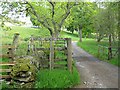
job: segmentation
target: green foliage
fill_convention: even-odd
[[[8,83],[4,81],[3,83],[2,81],[2,86],[1,84],[0,89],[5,89],[9,88],[9,85],[5,83]]]
[[[72,32],[76,31],[74,30],[79,31],[79,29],[82,29],[82,33],[83,32],[85,36],[87,36],[93,32],[94,31],[93,24],[93,17],[96,13],[96,11],[97,5],[95,3],[85,2],[80,2],[77,7],[72,8],[71,12],[71,16],[67,19],[66,24],[67,30],[71,32]]]
[[[98,57],[98,45],[107,46],[108,48],[108,42],[105,40],[102,41],[98,43],[98,41],[97,43],[94,39],[90,39],[86,38],[88,39],[83,39],[83,42],[82,43],[78,42],[78,46],[79,46],[89,53],[95,56],[96,57],[97,57],[101,60],[103,60],[109,63],[116,65],[116,66],[120,66],[120,65],[118,65],[118,56],[117,56],[110,60],[107,60],[108,56],[107,58],[108,54],[108,52],[107,54],[108,50],[106,48],[103,54],[103,51],[101,54],[100,52],[100,57]],[[114,46],[116,46],[116,44],[111,44]]]
[[[61,30],[61,28],[64,22],[70,13],[72,7],[76,5],[75,4],[74,2],[55,2],[47,1],[45,2],[27,2],[26,9],[27,7],[26,11],[27,15],[31,16],[30,17],[31,22],[32,20],[33,25],[42,26],[48,29],[51,35],[51,36],[55,37],[59,37],[58,36]]]
[[[98,32],[97,39],[100,40],[104,38],[104,37],[110,35],[108,34],[112,34],[112,38],[113,37],[117,39],[115,36],[118,36],[118,28],[117,30],[118,22],[118,18],[117,20],[118,14],[118,6],[117,2],[106,2],[102,3],[98,3],[99,6],[97,14],[95,15],[94,22],[94,27],[95,27],[97,34]]]
[[[72,24],[71,22],[69,26],[66,26],[67,31],[69,31],[73,33],[75,29],[74,24],[73,26],[73,22]]]
[[[78,72],[74,66],[73,71],[73,73],[71,73],[67,70],[64,70],[56,69],[49,71],[51,70],[40,70],[37,74],[35,85],[35,88],[66,88],[70,87],[68,88],[75,86],[73,85],[79,84],[79,77]]]
[[[2,30],[6,31],[13,30],[11,28],[5,25],[4,21],[2,21],[0,25],[0,28],[1,26]]]

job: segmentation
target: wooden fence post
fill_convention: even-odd
[[[108,48],[108,59],[109,61],[112,57],[112,49],[110,45]]]
[[[30,40],[30,46],[32,50],[32,53],[35,54],[35,48],[33,35],[31,35]]]
[[[72,72],[72,51],[71,38],[67,38],[67,54],[68,52],[67,57],[68,70],[71,72]]]
[[[50,62],[50,70],[54,68],[54,43],[51,37],[50,40],[50,54],[49,58]]]
[[[100,55],[100,46],[98,44],[98,58]]]
[[[25,55],[29,55],[30,53],[30,41],[28,41],[28,43],[27,54]]]
[[[18,45],[18,41],[20,33],[19,35],[19,33],[15,33],[13,38],[13,42],[12,45],[14,46],[13,51],[14,52],[15,52]]]
[[[11,46],[10,48],[9,46],[8,51],[7,53],[9,57],[10,58],[13,60],[14,58],[14,54]]]
[[[104,55],[104,45],[103,47],[103,57]]]

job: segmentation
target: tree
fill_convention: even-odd
[[[114,42],[115,38],[114,40],[115,36],[118,36],[117,32],[118,32],[117,28],[118,22],[118,18],[117,20],[118,14],[118,6],[117,2],[111,2],[113,3],[109,2],[105,2],[107,3],[102,3],[99,5],[103,6],[99,8],[99,12],[96,16],[96,23],[95,25],[97,30],[98,36],[98,43],[103,37],[104,39],[105,34],[108,38],[109,46],[108,53],[109,51],[108,55],[109,53],[108,58],[109,59],[113,58],[112,57],[112,37]]]
[[[106,3],[99,3],[99,7],[100,6],[98,10],[98,14],[97,12],[96,17],[94,20],[96,21],[94,23],[96,24],[94,25],[97,31],[98,37],[97,35],[97,40],[99,43],[101,39],[102,40],[104,37],[109,35],[110,33],[112,36],[114,41],[115,39],[114,38],[117,34],[116,35],[117,29],[117,24],[118,20],[117,19],[118,14],[117,10],[118,12],[116,2],[111,2],[113,3],[108,2]]]
[[[71,10],[76,4],[76,2],[52,2],[49,0],[48,0],[44,2],[28,2],[30,1],[21,2],[15,3],[17,2],[11,2],[7,3],[7,6],[5,2],[3,5],[6,8],[11,7],[11,9],[9,9],[3,13],[9,13],[7,12],[15,11],[17,13],[22,12],[26,13],[27,16],[30,16],[30,19],[34,25],[40,26],[41,25],[48,29],[52,37],[58,37],[61,30],[61,28],[64,22],[69,15],[71,11]]]
[[[11,30],[11,28],[5,25],[7,24],[4,23],[9,22],[13,24],[20,24],[18,25],[23,24],[24,24],[24,22],[18,21],[18,20],[20,13],[20,12],[24,12],[24,8],[23,10],[24,7],[20,7],[22,6],[18,4],[20,3],[14,2],[0,2],[0,7],[2,12],[0,12],[0,23],[1,21],[0,26],[2,29],[8,31],[6,30]],[[18,9],[21,8],[21,11]]]
[[[68,31],[72,32],[72,35],[75,29],[74,25],[72,24],[74,23],[70,23],[67,27],[66,25],[67,32]]]
[[[68,18],[67,24],[69,27],[73,27],[73,30],[77,30],[78,32],[78,34],[80,38],[80,42],[82,42],[82,32],[84,36],[89,36],[89,33],[90,35],[92,31],[93,33],[93,24],[92,26],[93,22],[93,19],[92,21],[94,14],[95,14],[97,5],[95,3],[85,2],[80,2],[78,6],[73,8],[72,9],[70,19]],[[71,23],[68,23],[69,22]],[[74,26],[71,26],[72,25]]]

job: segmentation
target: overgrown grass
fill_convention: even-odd
[[[118,55],[117,55],[113,58],[111,60],[107,60],[108,56],[108,52],[107,48],[103,50],[105,51],[103,53],[102,49],[98,58],[98,45],[107,46],[108,46],[108,42],[104,40],[100,42],[99,43],[94,40],[96,39],[83,39],[83,42],[82,43],[80,42],[77,43],[78,45],[79,46],[89,53],[93,55],[101,60],[103,60],[114,65],[119,66],[120,66],[118,63]],[[117,44],[111,44],[115,47],[117,47]]]
[[[74,66],[73,71],[73,73],[71,73],[67,70],[64,70],[56,69],[49,71],[51,70],[40,70],[37,74],[35,85],[35,88],[68,88],[72,87],[77,84],[79,84],[80,80],[78,72],[76,68]]]

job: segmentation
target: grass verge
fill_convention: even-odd
[[[101,52],[98,58],[98,45],[108,46],[108,42],[104,41],[102,41],[99,43],[94,40],[96,39],[83,39],[83,42],[82,43],[80,42],[77,43],[78,47],[79,46],[89,53],[93,55],[101,60],[105,61],[114,65],[119,66],[120,66],[118,62],[118,56],[116,55],[117,56],[111,59],[112,60],[107,60],[107,55],[108,57],[107,53],[108,55],[107,50],[106,48],[104,52],[105,53]],[[114,44],[114,46],[115,46],[115,45]]]
[[[78,35],[77,34],[73,34],[69,32],[63,31],[60,32],[60,37],[65,38],[72,38],[73,41],[78,41],[79,39]]]
[[[76,68],[74,66],[73,71],[73,73],[70,73],[68,70],[56,69],[49,71],[51,70],[40,70],[37,74],[35,85],[35,88],[68,88],[72,87],[77,84],[79,84],[80,80],[78,72]]]

